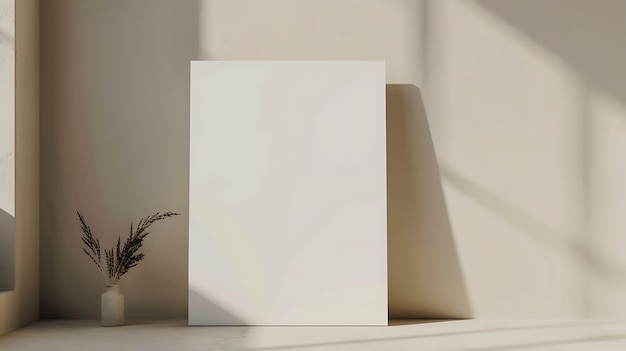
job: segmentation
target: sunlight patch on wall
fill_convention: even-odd
[[[442,172],[450,215],[469,292],[477,317],[550,316],[574,317],[580,314],[583,281],[578,267],[572,264],[571,259],[557,248],[559,241],[578,239],[584,226],[581,202],[583,198],[580,151],[582,146],[581,133],[584,105],[580,102],[584,94],[579,75],[544,48],[473,2],[442,1],[432,2],[431,61],[436,63],[427,80],[434,84],[430,95],[436,114],[431,118],[440,119],[441,131],[433,136]]]
[[[626,245],[626,234],[623,229],[626,225],[626,152],[626,104],[614,97],[598,90],[592,90],[589,96],[590,132],[593,138],[591,152],[593,161],[590,165],[592,175],[591,222],[588,242],[594,265],[590,273],[592,295],[590,317],[623,317],[626,313],[626,303],[623,298],[626,291],[626,257],[623,252]]]

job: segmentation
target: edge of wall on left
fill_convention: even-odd
[[[15,205],[16,220],[15,291],[0,292],[0,335],[39,319],[39,156],[39,8],[40,0],[15,0],[15,123],[16,133],[15,160],[16,164]]]

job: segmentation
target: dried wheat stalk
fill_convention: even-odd
[[[146,231],[153,223],[174,216],[181,215],[173,212],[157,213],[141,219],[133,231],[133,225],[131,221],[129,236],[122,246],[121,237],[118,237],[117,244],[112,248],[108,250],[104,250],[104,254],[106,263],[106,276],[103,268],[101,250],[99,239],[96,239],[81,213],[77,211],[83,234],[81,238],[86,248],[82,249],[96,265],[101,272],[107,285],[114,285],[118,284],[123,275],[138,264],[145,257],[143,253],[138,253],[142,246],[145,238],[151,233]]]

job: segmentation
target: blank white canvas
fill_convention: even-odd
[[[384,61],[193,61],[191,67],[189,257],[189,325],[387,325],[385,81]]]

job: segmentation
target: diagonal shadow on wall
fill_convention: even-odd
[[[189,325],[200,325],[198,324],[191,324],[198,319],[206,320],[208,319],[215,322],[212,322],[205,325],[234,326],[249,325],[250,322],[237,315],[232,311],[230,311],[213,301],[210,297],[204,295],[202,292],[190,287],[189,290]]]
[[[0,291],[14,290],[15,262],[15,217],[1,209],[0,210]]]
[[[389,318],[471,318],[471,309],[443,194],[440,175],[420,90],[415,85],[393,84],[387,86],[387,164],[388,216],[388,272]]]
[[[622,69],[626,56],[626,45],[615,45],[623,40],[623,34],[626,29],[623,19],[626,12],[626,2],[611,0],[588,1],[584,0],[530,0],[520,1],[474,0],[474,2],[506,22],[565,62],[575,70],[589,86],[596,87],[608,92],[622,101],[626,101],[626,70]]]

